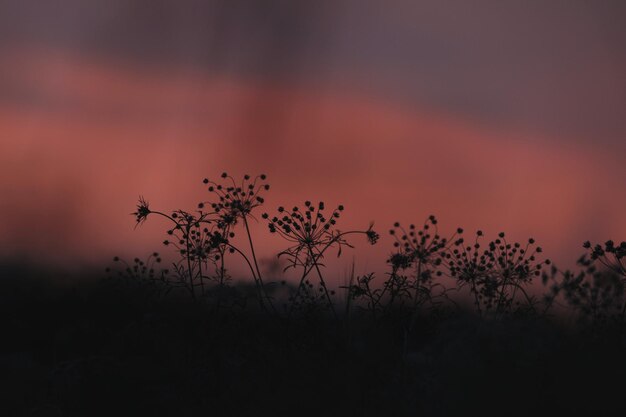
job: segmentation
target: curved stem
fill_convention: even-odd
[[[230,243],[226,243],[227,246],[232,249],[243,257],[251,271],[252,275],[253,273],[253,278],[257,283],[257,279],[256,274],[254,268],[249,260],[245,254],[240,250],[231,244]]]
[[[252,274],[259,293],[259,302],[262,309],[266,310],[265,304],[263,302],[263,295],[261,289],[260,291],[259,282],[252,264],[246,255],[240,250],[236,247],[229,243],[226,243],[227,246],[235,251],[241,255],[248,265],[250,269]],[[272,304],[270,301],[270,305],[274,308]]]

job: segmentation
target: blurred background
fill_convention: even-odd
[[[549,256],[563,266],[572,266],[582,251],[582,241],[626,240],[626,25],[626,7],[623,1],[594,2],[571,0],[535,1],[213,0],[64,0],[54,1],[17,0],[0,2],[0,258],[63,266],[88,265],[105,267],[113,255],[142,256],[161,248],[167,225],[154,219],[135,229],[132,215],[140,194],[157,210],[192,209],[208,196],[202,178],[218,178],[223,170],[235,175],[266,173],[271,185],[264,212],[313,200],[347,207],[339,228],[366,228],[372,220],[383,238],[375,248],[356,238],[356,248],[335,262],[339,281],[354,262],[357,273],[382,272],[393,244],[387,233],[393,222],[421,224],[430,214],[436,215],[445,234],[461,226],[471,233],[482,228],[489,239],[501,231],[522,242],[533,236]],[[260,220],[253,231],[266,261],[283,245]]]

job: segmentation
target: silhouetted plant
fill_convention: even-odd
[[[544,284],[551,282],[551,292],[555,298],[560,293],[568,306],[578,313],[581,321],[591,324],[593,328],[601,328],[611,324],[618,324],[623,333],[626,322],[626,271],[623,259],[626,255],[626,242],[621,242],[619,247],[609,240],[603,246],[598,244],[593,245],[588,241],[582,245],[589,253],[580,257],[577,263],[582,269],[577,273],[567,270],[562,272],[553,267],[550,274],[545,273],[543,278]]]
[[[370,285],[376,276],[373,272],[368,274],[354,277],[346,287],[340,287],[348,290],[348,299],[346,303],[350,305],[352,300],[365,300],[366,304],[366,310],[370,311],[374,318],[379,310],[384,310],[383,297],[385,292],[381,288],[377,288]]]
[[[216,197],[215,201],[201,201],[193,213],[183,210],[176,210],[169,214],[159,211],[152,210],[146,200],[141,197],[135,214],[138,225],[144,223],[150,214],[166,218],[172,226],[167,232],[169,237],[162,243],[167,246],[175,247],[180,259],[173,264],[174,274],[180,282],[184,282],[192,297],[195,298],[197,286],[202,295],[206,295],[208,281],[212,281],[223,287],[229,279],[226,268],[225,259],[227,254],[238,253],[248,265],[256,285],[260,304],[264,308],[268,305],[274,309],[265,287],[258,264],[248,222],[253,210],[264,202],[261,194],[269,189],[265,175],[259,175],[252,179],[249,175],[245,175],[239,184],[233,178],[224,172],[221,176],[223,183],[217,183],[204,178],[203,183],[209,185],[208,191]],[[231,242],[235,235],[234,230],[239,221],[243,222],[247,237],[252,258]],[[210,264],[214,267],[215,274],[210,276],[207,272]]]
[[[583,245],[583,247],[590,250],[590,258],[591,262],[598,262],[609,271],[626,279],[626,261],[622,261],[626,256],[626,240],[617,245],[611,240],[605,242],[604,247],[599,244],[593,245],[587,240]]]
[[[536,257],[543,252],[541,247],[535,247],[535,240],[531,238],[524,245],[518,242],[508,243],[504,232],[499,233],[498,238],[489,242],[484,247],[480,241],[483,236],[483,232],[478,230],[473,241],[467,243],[463,237],[457,238],[450,247],[446,247],[440,254],[442,260],[441,264],[447,275],[456,279],[459,287],[468,286],[474,299],[474,303],[480,315],[487,314],[496,317],[513,313],[521,313],[536,312],[536,306],[540,301],[528,293],[526,289],[534,278],[541,275],[541,271],[544,265],[550,265],[551,261],[547,259],[540,261]],[[458,228],[457,234],[462,236],[463,230]]]
[[[159,267],[162,261],[158,253],[155,252],[148,256],[145,261],[138,258],[134,258],[133,262],[129,263],[117,256],[113,258],[114,266],[106,268],[107,276],[109,280],[115,280],[126,288],[135,289],[142,289],[157,296],[157,297],[166,295],[176,286],[170,279],[168,269]]]
[[[437,297],[433,290],[438,287],[442,290],[439,296],[445,295],[445,288],[439,283],[434,281],[436,276],[441,276],[442,272],[437,269],[441,262],[437,254],[448,247],[449,239],[441,237],[438,231],[438,221],[435,216],[430,215],[419,230],[414,224],[410,224],[408,231],[398,222],[394,223],[394,228],[390,230],[390,234],[395,238],[394,246],[398,250],[387,260],[392,268],[389,279],[384,287],[390,291],[390,303],[393,303],[394,299],[403,299],[402,295],[408,295],[411,300],[413,311],[426,303],[433,303]]]
[[[229,244],[229,251],[240,253],[249,265],[259,293],[262,306],[264,300],[274,309],[271,299],[267,292],[258,263],[249,225],[248,219],[252,216],[252,210],[264,204],[263,192],[270,190],[270,185],[266,181],[266,174],[257,175],[253,180],[249,175],[245,175],[238,185],[233,178],[226,173],[222,173],[221,177],[227,184],[219,184],[206,179],[202,182],[209,184],[208,191],[215,194],[218,198],[218,202],[204,202],[199,204],[200,208],[209,203],[216,213],[220,215],[219,225],[224,228],[228,228],[228,235],[231,239],[234,235],[232,229],[239,220],[243,221],[253,263],[254,270],[247,256],[237,248]],[[223,270],[224,253],[221,254],[221,270]]]
[[[463,229],[459,228],[448,238],[440,235],[436,216],[429,216],[420,228],[412,224],[405,228],[397,221],[389,232],[394,240],[394,250],[387,259],[390,269],[384,282],[376,283],[374,273],[354,277],[347,287],[348,309],[351,301],[362,301],[362,306],[376,316],[396,309],[411,313],[413,321],[418,311],[426,306],[433,308],[450,300],[448,291],[467,288],[479,315],[498,318],[514,314],[545,313],[559,296],[582,315],[595,322],[612,318],[624,323],[626,316],[626,266],[623,259],[626,254],[626,241],[616,245],[612,240],[600,245],[583,244],[590,252],[578,262],[586,269],[578,274],[553,268],[547,273],[544,267],[551,264],[549,259],[539,259],[543,251],[531,237],[526,243],[509,242],[504,232],[495,239],[483,244],[484,234],[480,230],[467,242]],[[195,211],[176,210],[169,213],[153,210],[142,196],[134,213],[138,225],[143,224],[151,214],[165,218],[170,224],[164,245],[175,248],[179,257],[169,272],[158,275],[142,261],[115,271],[126,280],[158,282],[165,288],[184,287],[194,298],[198,289],[203,296],[223,293],[211,288],[226,286],[230,278],[226,266],[228,254],[239,254],[248,266],[254,281],[260,306],[275,309],[260,270],[249,225],[254,210],[264,203],[263,193],[269,189],[265,175],[245,176],[239,182],[224,172],[219,182],[203,179],[212,198],[199,203]],[[289,265],[283,270],[300,269],[299,281],[289,298],[288,311],[317,311],[327,308],[336,316],[333,299],[334,291],[328,287],[325,275],[323,259],[329,249],[335,248],[339,257],[344,247],[353,247],[345,238],[350,234],[364,234],[372,245],[380,238],[373,228],[343,232],[335,227],[344,209],[342,205],[327,213],[323,202],[316,204],[306,201],[302,209],[296,206],[289,210],[279,206],[276,216],[262,215],[268,222],[268,231],[280,235],[290,245],[279,253],[277,257],[286,259]],[[551,280],[550,291],[541,298],[531,294],[528,289],[532,281],[543,272],[544,284]],[[233,244],[236,228],[242,225],[249,248],[245,251]],[[456,282],[456,289],[444,285],[444,277],[451,278]],[[311,272],[317,274],[317,284],[310,279]]]
[[[539,312],[536,308],[541,302],[525,290],[534,278],[540,275],[543,266],[552,264],[549,259],[538,261],[537,256],[542,253],[542,247],[536,247],[532,238],[524,245],[517,242],[509,243],[502,232],[497,238],[483,246],[480,241],[484,235],[482,231],[477,232],[473,241],[468,244],[463,237],[464,230],[460,227],[448,239],[439,234],[436,217],[430,215],[419,231],[413,223],[406,229],[397,221],[389,233],[395,238],[394,246],[397,250],[387,259],[392,269],[382,287],[372,287],[373,275],[359,277],[348,288],[352,299],[360,298],[367,301],[367,306],[373,313],[394,307],[405,308],[409,307],[414,314],[424,305],[437,306],[447,299],[449,290],[436,278],[446,276],[456,279],[457,289],[468,287],[479,315],[487,314],[492,317],[500,317],[514,313]]]
[[[138,224],[143,224],[151,214],[166,218],[173,226],[167,230],[168,239],[163,241],[164,246],[175,247],[180,259],[173,263],[173,273],[176,283],[184,285],[194,299],[196,293],[195,288],[199,286],[203,295],[205,286],[207,263],[219,261],[225,251],[224,247],[227,242],[226,234],[228,230],[212,220],[213,213],[200,210],[194,214],[180,209],[168,214],[158,211],[152,210],[145,199],[140,198],[137,210],[134,214]],[[222,283],[224,279],[223,273],[220,278]]]
[[[387,262],[392,268],[381,288],[370,285],[374,279],[374,274],[360,276],[348,287],[349,295],[353,300],[360,299],[366,301],[367,307],[375,317],[378,312],[385,313],[395,308],[400,309],[409,309],[415,315],[422,306],[428,303],[432,306],[441,303],[441,299],[446,297],[446,289],[441,283],[435,282],[435,276],[441,276],[442,272],[435,269],[442,262],[437,256],[438,252],[446,247],[449,241],[439,235],[437,229],[437,219],[431,215],[424,223],[421,229],[417,230],[414,224],[410,224],[408,231],[398,222],[394,223],[394,228],[388,233],[395,238],[394,246],[397,250],[389,258]],[[436,288],[440,289],[439,293],[434,292]]]
[[[342,232],[334,228],[344,208],[341,204],[328,215],[325,212],[325,205],[322,201],[316,205],[306,200],[304,209],[294,206],[291,210],[287,210],[283,207],[278,207],[278,215],[271,217],[265,212],[262,217],[268,220],[269,232],[277,234],[290,243],[289,247],[279,253],[277,257],[285,257],[289,263],[285,270],[292,268],[302,268],[302,274],[296,292],[291,298],[291,309],[302,304],[309,304],[319,298],[309,294],[313,286],[307,279],[308,275],[315,269],[319,280],[319,292],[325,296],[328,307],[336,317],[336,312],[331,297],[331,292],[328,288],[321,269],[324,265],[322,260],[326,251],[332,247],[338,249],[337,256],[340,257],[343,246],[354,247],[344,238],[349,234],[365,234],[370,244],[375,244],[379,236],[372,228],[372,223],[367,230]]]

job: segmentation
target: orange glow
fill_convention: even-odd
[[[271,85],[188,70],[154,71],[49,51],[31,50],[2,54],[0,75],[13,92],[0,95],[0,255],[17,255],[61,261],[106,262],[113,253],[136,255],[160,249],[164,225],[150,222],[134,231],[132,213],[139,193],[161,209],[190,208],[207,196],[201,181],[204,177],[216,178],[224,169],[234,175],[267,172],[272,188],[267,196],[266,211],[273,212],[276,206],[300,204],[306,199],[323,199],[328,205],[345,204],[346,213],[340,225],[365,228],[373,220],[383,239],[371,250],[365,241],[354,241],[357,272],[384,271],[384,259],[392,248],[385,232],[394,221],[421,223],[430,213],[437,215],[445,232],[462,225],[469,231],[481,228],[491,236],[502,230],[519,241],[533,236],[553,259],[570,267],[582,251],[581,241],[626,237],[626,195],[621,191],[626,181],[626,166],[622,162],[623,149],[601,149],[562,138],[544,138],[461,120],[453,115],[376,99],[354,93],[303,85]],[[256,233],[267,257],[281,244],[266,234],[262,223]],[[346,254],[341,267],[351,264],[353,254]]]

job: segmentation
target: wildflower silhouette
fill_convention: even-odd
[[[593,244],[587,240],[582,246],[589,252],[579,258],[577,263],[582,269],[577,272],[568,270],[562,271],[554,267],[549,273],[543,273],[543,279],[544,285],[551,281],[551,287],[550,298],[555,299],[561,294],[567,306],[577,312],[579,320],[583,323],[591,325],[592,331],[602,331],[608,326],[616,326],[619,335],[626,335],[626,268],[623,260],[626,255],[626,241],[616,245],[611,239],[603,244]]]
[[[395,222],[389,233],[393,240],[393,250],[387,259],[390,270],[381,285],[376,285],[374,273],[353,277],[347,287],[349,300],[363,300],[374,316],[397,308],[409,311],[414,320],[417,310],[427,305],[434,307],[450,300],[447,291],[468,289],[478,314],[498,318],[514,314],[535,314],[542,303],[545,311],[562,296],[566,304],[593,322],[610,319],[626,323],[626,262],[626,241],[617,244],[610,240],[601,245],[585,242],[583,246],[589,252],[578,261],[584,269],[579,273],[558,270],[554,265],[548,272],[551,260],[541,258],[543,251],[532,237],[523,243],[510,241],[503,231],[490,242],[484,242],[485,234],[480,229],[468,240],[462,228],[457,228],[448,238],[439,233],[437,217],[430,215],[419,228],[412,224],[407,227]],[[140,262],[115,271],[127,280],[160,282],[187,289],[192,297],[207,295],[213,284],[223,288],[229,281],[226,259],[232,254],[240,256],[247,265],[254,281],[258,300],[262,308],[276,311],[260,269],[249,223],[255,212],[265,201],[264,194],[270,187],[264,174],[253,177],[245,174],[239,181],[224,172],[218,181],[202,180],[211,196],[198,204],[196,210],[190,211],[179,209],[168,213],[152,209],[147,200],[140,195],[134,215],[136,226],[143,225],[151,215],[164,218],[170,223],[164,245],[175,249],[179,259],[173,263],[171,273],[157,273]],[[315,310],[320,303],[337,315],[332,297],[335,291],[327,286],[323,261],[329,249],[335,248],[339,257],[345,247],[353,248],[346,238],[352,234],[364,234],[369,244],[376,244],[380,237],[371,223],[367,229],[343,232],[336,227],[344,211],[343,204],[327,211],[324,202],[306,201],[302,207],[278,207],[276,215],[262,214],[271,233],[279,236],[289,244],[276,256],[287,260],[286,269],[300,269],[299,283],[290,297],[289,313],[305,305]],[[550,291],[539,300],[527,290],[537,276],[541,276],[545,286],[551,281]],[[243,228],[247,251],[233,244],[235,234]],[[452,278],[456,284],[454,288],[444,285],[442,278]],[[314,285],[310,277],[313,272],[317,276],[318,288]]]
[[[324,202],[320,202],[316,205],[306,200],[303,210],[296,206],[287,211],[283,206],[277,207],[278,214],[270,218],[269,214],[265,213],[261,216],[268,221],[269,232],[279,235],[291,245],[277,255],[287,258],[289,263],[285,269],[302,267],[302,274],[296,292],[292,299],[296,302],[304,289],[312,285],[307,281],[307,277],[311,271],[315,270],[319,279],[321,290],[326,298],[327,304],[336,318],[336,312],[325,280],[320,268],[325,265],[321,262],[326,251],[332,247],[337,249],[337,257],[341,255],[344,246],[354,248],[344,237],[353,234],[364,234],[370,244],[375,244],[379,238],[371,223],[367,230],[361,231],[356,230],[352,231],[342,232],[335,227],[344,209],[344,205],[339,205],[330,214],[326,214]]]
[[[127,288],[140,288],[147,289],[149,293],[153,293],[159,296],[167,295],[171,291],[172,287],[169,277],[169,270],[165,268],[159,268],[162,260],[158,252],[153,252],[144,261],[138,258],[134,258],[133,262],[129,263],[117,256],[112,259],[116,265],[114,268],[106,268],[106,272],[109,279],[118,278],[118,282],[120,282]]]
[[[139,198],[139,203],[137,206],[137,211],[132,213],[136,218],[136,225],[135,227],[141,224],[146,221],[148,216],[151,212],[148,202],[141,196]]]
[[[248,220],[252,215],[252,210],[264,204],[262,193],[270,189],[270,185],[266,182],[267,176],[263,174],[257,175],[253,180],[247,173],[238,184],[233,177],[224,172],[220,175],[224,183],[217,183],[205,178],[202,183],[209,184],[208,191],[218,197],[218,202],[199,202],[200,209],[209,203],[219,217],[218,225],[228,230],[230,238],[235,237],[232,229],[239,220],[243,221],[254,266],[253,275],[257,289],[261,295],[260,301],[262,305],[266,302],[274,309],[271,299],[268,294],[261,274],[252,238]],[[229,249],[238,252],[250,263],[246,255],[238,249],[230,245]],[[222,262],[224,257],[222,253]]]
[[[459,287],[469,286],[479,313],[488,312],[496,316],[511,313],[522,308],[533,310],[537,300],[528,293],[525,289],[535,277],[540,276],[543,266],[552,264],[549,258],[539,262],[536,257],[543,252],[542,248],[535,246],[535,240],[531,237],[524,246],[518,242],[509,243],[504,232],[500,232],[497,239],[491,241],[483,246],[481,242],[483,235],[482,231],[478,231],[473,240],[467,243],[462,236],[455,240],[452,246],[447,248],[440,254],[442,261],[441,265],[447,275],[456,279]],[[517,294],[522,294],[523,302],[516,299]],[[463,233],[462,229],[458,229],[459,235]]]
[[[227,254],[238,253],[248,265],[256,285],[260,305],[264,308],[273,308],[262,279],[247,219],[252,216],[252,210],[264,203],[262,192],[269,190],[269,185],[265,182],[266,178],[265,174],[258,175],[253,180],[246,174],[238,185],[226,172],[220,176],[224,183],[217,183],[204,178],[203,184],[209,184],[208,191],[216,197],[215,201],[203,201],[198,203],[197,210],[191,212],[179,209],[168,214],[164,212],[152,210],[144,198],[140,197],[136,212],[132,213],[136,218],[137,225],[143,224],[150,215],[156,215],[169,221],[172,227],[167,230],[168,239],[162,241],[165,246],[175,247],[180,257],[173,265],[175,274],[181,282],[186,282],[186,287],[194,299],[196,295],[196,287],[200,287],[200,294],[205,295],[207,290],[205,281],[212,279],[206,274],[210,262],[215,268],[214,280],[222,287],[228,279],[225,260]],[[240,220],[244,223],[252,260],[239,248],[232,244],[232,240],[235,236],[235,228]]]
[[[541,247],[536,247],[534,239],[529,239],[525,245],[508,242],[504,232],[499,233],[498,238],[483,246],[480,242],[484,235],[481,230],[477,231],[473,242],[466,243],[463,229],[459,228],[448,238],[441,236],[438,230],[438,222],[435,216],[430,215],[419,230],[411,223],[407,230],[397,221],[389,232],[394,239],[394,251],[387,260],[392,269],[381,288],[372,288],[373,274],[358,277],[348,288],[351,298],[367,298],[368,308],[385,312],[394,307],[410,308],[414,321],[419,308],[428,302],[433,307],[449,300],[448,288],[438,281],[438,277],[446,276],[456,280],[458,290],[468,286],[479,316],[487,313],[493,317],[501,317],[508,314],[535,311],[537,300],[525,290],[532,280],[540,275],[543,266],[552,264],[549,259],[538,261],[537,256],[543,252]]]
[[[445,297],[445,289],[441,284],[434,282],[434,275],[442,275],[438,272],[433,271],[440,261],[435,255],[447,245],[447,239],[440,237],[437,231],[437,219],[432,214],[425,221],[421,229],[417,230],[415,224],[410,224],[407,231],[399,222],[395,223],[389,233],[394,239],[395,252],[391,254],[387,261],[391,268],[391,272],[381,288],[375,288],[370,285],[375,277],[372,273],[357,278],[355,282],[348,287],[351,299],[364,298],[368,299],[368,306],[374,316],[380,311],[386,313],[396,307],[409,309],[414,318],[420,307],[427,302],[437,303],[436,298]],[[443,290],[435,296],[434,291],[437,287]]]

